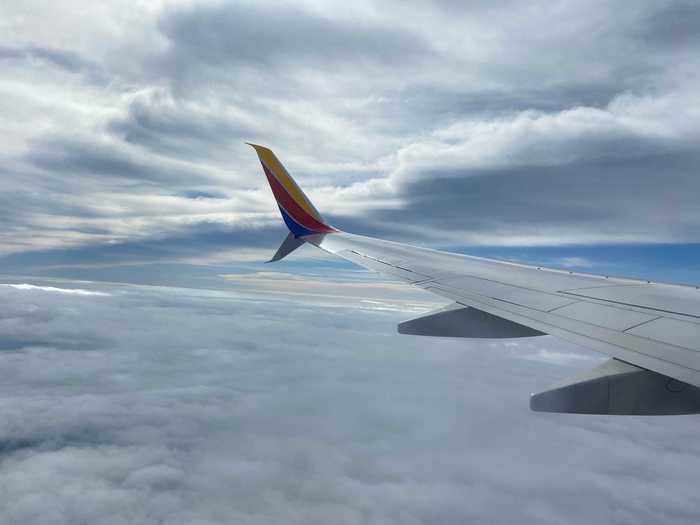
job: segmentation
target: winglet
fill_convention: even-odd
[[[327,224],[308,198],[287,171],[271,150],[266,147],[250,143],[246,143],[255,149],[280,210],[283,218],[290,231],[297,237],[320,233],[331,233],[337,231]]]
[[[291,231],[284,240],[274,255],[267,263],[270,263],[278,261],[284,258],[305,243],[303,239],[296,237]]]

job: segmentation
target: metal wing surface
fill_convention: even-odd
[[[328,226],[312,205],[306,208],[301,200],[297,207],[274,192],[283,216],[293,234],[304,241],[375,272],[390,276],[443,297],[455,303],[452,307],[400,325],[399,332],[421,335],[464,337],[518,337],[547,334],[599,351],[612,357],[612,361],[570,382],[533,396],[530,404],[534,410],[561,412],[635,414],[671,414],[700,412],[700,294],[699,288],[572,272],[449,253],[346,233]],[[269,150],[254,145],[269,179],[281,165]],[[283,185],[289,175],[284,171],[279,178]],[[295,183],[291,190],[303,193]]]
[[[700,291],[696,288],[577,273],[441,252],[343,233],[307,237],[308,242],[370,270],[388,275],[456,302],[602,352],[621,360],[700,387]]]

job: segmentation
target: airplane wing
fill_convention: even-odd
[[[535,411],[604,414],[656,415],[700,413],[700,289],[692,287],[579,273],[443,252],[343,232],[329,226],[269,148],[253,144],[290,233],[273,260],[279,260],[305,242],[372,271],[387,275],[452,301],[450,306],[400,324],[399,333],[419,335],[476,338],[530,337],[549,334],[611,356],[603,365],[543,392],[531,395],[530,406]]]

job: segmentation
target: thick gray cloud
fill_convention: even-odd
[[[300,67],[299,61],[332,68],[344,68],[348,62],[382,62],[390,64],[396,61],[410,61],[429,53],[429,48],[418,34],[397,30],[393,25],[319,15],[304,9],[285,7],[246,6],[231,4],[220,4],[209,6],[200,6],[187,10],[176,10],[166,14],[160,21],[161,32],[173,43],[169,57],[178,65],[193,66],[203,63],[220,67],[231,64],[246,64],[267,67],[282,63],[294,68]]]
[[[235,141],[239,144],[255,135],[257,131],[252,123],[235,123],[211,108],[184,107],[161,93],[156,93],[148,96],[135,99],[129,106],[127,114],[114,120],[110,125],[110,130],[130,144],[136,144],[170,157],[205,161],[213,156],[211,150],[216,144],[222,150],[218,155],[222,157],[230,156],[230,145]]]
[[[700,165],[700,158],[694,153],[673,154],[660,152],[636,157],[525,167],[515,166],[482,170],[438,171],[408,182],[400,191],[406,205],[398,211],[375,210],[358,221],[341,217],[335,222],[351,231],[359,230],[372,234],[376,224],[386,225],[380,233],[405,240],[439,238],[443,243],[458,245],[459,241],[478,244],[481,232],[494,232],[508,245],[508,240],[532,234],[532,244],[575,244],[584,239],[614,241],[626,237],[628,241],[644,243],[662,240],[669,243],[693,240],[698,216],[694,203],[696,194],[700,193],[700,184],[695,167]],[[424,233],[404,226],[414,224],[426,224]],[[440,210],[440,213],[424,213],[428,209]],[[520,219],[528,215],[528,222],[524,225]],[[621,143],[619,153],[626,151]]]
[[[509,344],[414,338],[395,335],[394,324],[411,315],[409,303],[431,298],[427,294],[375,303],[356,309],[349,300],[336,297],[338,286],[326,281],[326,292],[306,299],[294,294],[310,284],[302,278],[289,295],[263,296],[255,291],[255,278],[240,278],[236,289],[225,292],[65,282],[34,282],[34,288],[1,286],[0,334],[26,343],[0,353],[0,403],[4,415],[0,424],[0,517],[4,523],[266,523],[526,523],[696,523],[695,488],[699,456],[694,418],[625,418],[532,414],[527,407],[528,393],[596,362],[599,358],[546,338]],[[377,281],[367,297],[385,297],[384,284]]]
[[[207,180],[195,171],[186,171],[171,165],[148,164],[130,157],[128,153],[112,147],[94,142],[85,142],[70,140],[54,139],[35,144],[27,156],[28,160],[33,166],[44,169],[52,173],[69,173],[75,176],[86,175],[96,177],[113,177],[131,179],[152,184],[161,183],[196,185]]]
[[[640,38],[649,39],[656,43],[664,43],[674,46],[700,43],[700,33],[697,22],[700,17],[700,6],[694,1],[677,1],[663,6],[650,14],[646,24],[641,30]]]
[[[507,245],[638,242],[697,242],[698,218],[693,201],[700,121],[696,111],[698,78],[693,66],[698,43],[691,28],[697,13],[693,3],[560,3],[556,9],[539,2],[374,4],[368,1],[348,10],[342,6],[224,3],[190,6],[166,3],[125,16],[90,13],[91,28],[44,6],[46,17],[55,19],[56,32],[36,28],[27,6],[4,6],[8,29],[1,46],[3,131],[8,140],[3,155],[3,178],[9,182],[3,212],[9,226],[1,233],[3,252],[179,237],[183,227],[207,221],[267,228],[278,219],[253,154],[242,142],[251,140],[271,145],[324,211],[341,225],[362,223],[362,231],[448,244]],[[190,199],[187,195],[221,195],[228,199]],[[80,27],[82,39],[65,40]],[[103,81],[95,83],[98,68]]]

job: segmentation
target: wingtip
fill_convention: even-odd
[[[262,151],[260,150],[266,151],[270,151],[270,149],[268,147],[252,143],[248,142],[246,142],[244,143],[252,147],[257,152]]]

